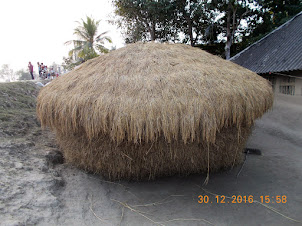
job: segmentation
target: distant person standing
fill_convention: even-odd
[[[42,69],[40,64],[41,63],[37,62],[39,74],[39,77],[41,77],[41,73]]]
[[[50,71],[47,66],[45,66],[46,78],[49,79],[50,79]]]
[[[45,79],[45,67],[42,62],[40,66],[41,68],[41,78]]]
[[[30,61],[28,65],[29,71],[30,73],[33,80],[34,80],[33,71],[33,66]]]
[[[55,72],[53,67],[51,67],[50,71],[50,75],[51,79],[54,79],[55,76]]]

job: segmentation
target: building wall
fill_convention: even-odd
[[[296,91],[295,95],[299,95],[302,96],[302,79],[297,79],[296,80]],[[302,78],[302,76],[300,77]]]
[[[302,72],[300,69],[300,71],[277,73],[266,74],[262,75],[265,78],[269,80],[272,84],[274,91],[274,93],[281,93],[285,94],[298,96],[302,96]]]

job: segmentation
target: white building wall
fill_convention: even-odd
[[[301,79],[296,79],[295,84],[295,95],[298,96],[296,95],[301,96],[302,96],[302,76]]]
[[[275,82],[276,80],[274,87],[274,93],[279,93],[279,89],[281,82],[281,78],[278,76],[276,76]]]
[[[302,71],[294,71],[296,72],[291,72],[286,74],[284,73],[278,73],[267,76],[264,77],[268,79],[271,81],[274,88],[274,93],[284,93],[288,92],[293,94],[296,96],[302,96]],[[288,74],[290,76],[285,76]]]

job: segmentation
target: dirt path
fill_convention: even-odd
[[[56,196],[54,196],[53,191],[59,186],[63,186],[62,181],[55,170],[50,167],[45,158],[46,155],[41,153],[41,146],[39,146],[33,141],[21,139],[17,139],[15,140],[5,140],[1,142],[0,149],[0,166],[1,206],[0,205],[1,216],[1,220],[4,225],[21,225],[25,224],[29,225],[38,223],[43,219],[51,218],[56,209],[60,204]],[[44,147],[44,151],[48,150]]]
[[[54,192],[64,185],[63,181],[58,173],[52,166],[51,157],[57,150],[52,134],[47,131],[42,132],[35,115],[35,99],[39,89],[34,83],[30,82],[25,83],[20,82],[16,83],[4,83],[0,84],[0,217],[0,225],[35,225],[42,221],[53,221],[56,212],[60,206],[60,202]]]

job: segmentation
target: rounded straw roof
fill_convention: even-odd
[[[197,48],[182,44],[161,44],[153,43],[135,43],[88,61],[75,70],[56,79],[41,90],[38,99],[37,112],[43,126],[49,126],[63,133],[86,133],[88,140],[106,135],[116,142],[126,141],[135,143],[156,141],[162,135],[168,143],[174,140],[180,140],[184,142],[203,141],[210,143],[214,142],[216,135],[222,128],[235,125],[239,128],[242,125],[252,125],[255,119],[259,117],[272,106],[273,98],[272,88],[268,81],[251,71],[231,62],[210,54]]]

